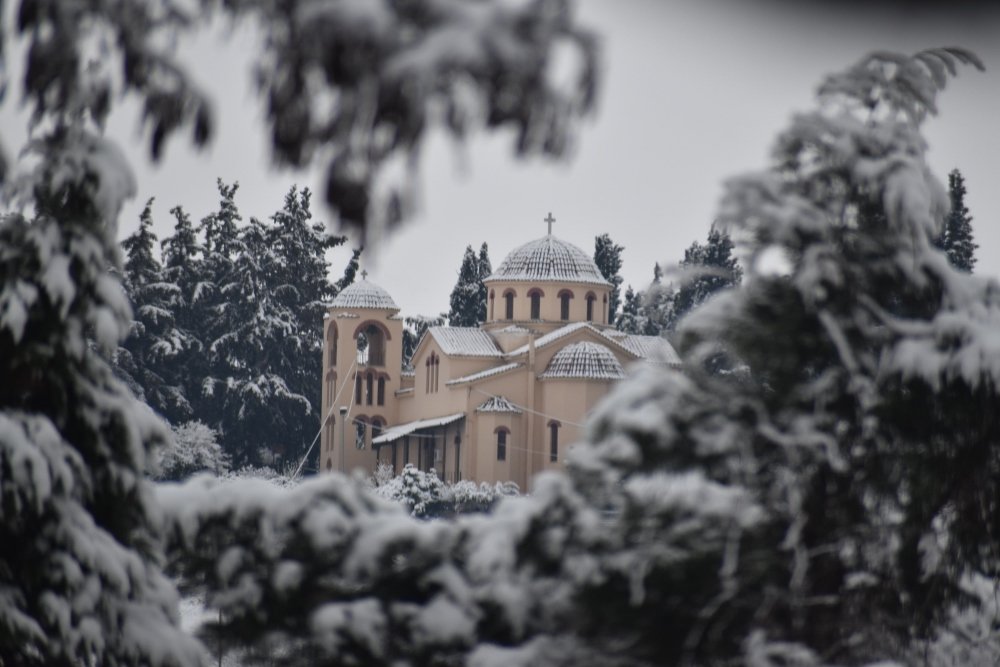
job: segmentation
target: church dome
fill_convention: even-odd
[[[548,281],[586,283],[601,285],[609,285],[608,281],[603,277],[593,259],[581,249],[550,234],[541,238],[522,245],[511,252],[487,280],[530,282]]]
[[[350,285],[337,295],[330,305],[333,308],[364,309],[379,309],[400,310],[392,298],[384,289],[365,279],[363,279]]]
[[[554,355],[541,378],[573,378],[619,380],[625,378],[625,372],[615,356],[607,347],[593,342],[583,341],[566,346]]]

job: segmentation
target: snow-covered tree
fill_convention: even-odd
[[[420,340],[429,328],[437,326],[444,326],[448,319],[447,313],[442,313],[435,317],[422,315],[408,316],[404,319],[403,338],[403,360],[404,364],[409,364],[413,354]]]
[[[218,476],[227,473],[229,469],[228,458],[217,441],[217,432],[200,422],[192,421],[171,427],[172,436],[164,448],[158,452],[155,478],[159,480],[182,480],[197,472],[208,472]]]
[[[465,249],[456,284],[450,295],[450,309],[448,315],[448,325],[456,327],[475,327],[485,321],[486,313],[486,301],[480,298],[485,288],[482,282],[482,273],[479,259],[471,245]]]
[[[595,247],[594,260],[603,277],[611,283],[612,287],[609,297],[608,308],[608,322],[616,322],[619,314],[618,310],[621,297],[621,286],[623,279],[620,274],[623,263],[622,254],[624,247],[613,242],[608,233],[595,237]]]
[[[966,187],[964,179],[959,170],[955,169],[949,175],[949,187],[950,209],[945,220],[944,226],[939,235],[935,237],[934,244],[940,249],[945,251],[951,264],[961,270],[972,273],[976,262],[975,251],[979,246],[973,241],[972,218],[965,204]]]
[[[481,317],[480,321],[485,322],[487,315],[488,289],[484,281],[493,273],[492,264],[489,257],[489,252],[487,243],[483,242],[479,251],[477,264],[479,285],[479,292],[478,297],[479,301],[482,305]]]
[[[622,310],[618,315],[615,321],[616,330],[631,334],[640,334],[644,331],[643,321],[644,323],[642,310],[644,293],[640,291],[636,294],[631,285],[626,288]]]
[[[681,276],[678,287],[672,297],[669,309],[665,309],[662,320],[663,329],[672,331],[683,317],[706,301],[711,296],[722,290],[734,287],[740,284],[742,277],[742,270],[733,254],[734,246],[728,234],[713,225],[705,244],[693,243],[685,252],[684,258],[679,265]]]

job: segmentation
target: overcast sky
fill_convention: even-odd
[[[939,99],[941,115],[926,124],[932,166],[943,181],[952,167],[959,167],[966,178],[979,258],[978,272],[1000,277],[1000,166],[1000,14],[872,11],[868,2],[837,11],[834,5],[771,0],[582,0],[578,5],[580,21],[602,35],[605,80],[598,113],[582,125],[575,150],[566,162],[515,161],[510,136],[479,138],[460,151],[439,136],[428,142],[422,162],[419,215],[366,258],[369,277],[390,292],[405,314],[433,314],[446,310],[465,246],[488,242],[494,268],[512,248],[545,234],[543,219],[550,210],[556,218],[554,233],[592,253],[594,236],[606,232],[624,247],[625,281],[639,288],[650,280],[654,262],[676,263],[693,240],[704,240],[716,209],[724,178],[766,166],[769,148],[794,111],[811,110],[814,90],[824,74],[841,69],[873,49],[890,49],[910,53],[932,46],[958,45],[973,49],[986,62],[986,74],[964,69]],[[215,177],[241,182],[237,200],[244,215],[268,216],[279,208],[285,191],[294,182],[321,192],[323,164],[306,173],[276,172],[269,167],[260,109],[249,81],[248,56],[256,48],[253,36],[243,30],[220,42],[216,33],[184,45],[192,76],[214,95],[218,125],[216,140],[208,151],[193,155],[175,138],[162,165],[150,168],[137,136],[135,108],[120,109],[109,130],[125,144],[139,175],[140,195],[123,213],[121,234],[133,232],[144,199],[155,195],[156,230],[162,239],[173,228],[169,208],[181,203],[197,220],[216,206]],[[23,132],[8,113],[0,117],[5,138]],[[335,253],[332,278],[338,278],[349,253]],[[326,221],[330,215],[318,207],[317,216]]]

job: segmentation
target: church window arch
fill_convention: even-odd
[[[533,288],[527,293],[530,301],[530,319],[535,320],[541,319],[540,310],[541,299],[544,295],[544,292],[538,288]]]
[[[328,456],[326,463],[326,468],[327,472],[331,472],[333,468],[332,459]]]
[[[558,296],[560,303],[560,319],[567,322],[570,318],[570,300],[574,298],[573,292],[568,289],[564,289],[559,292]]]
[[[496,459],[499,461],[505,461],[507,457],[507,444],[509,439],[510,431],[507,427],[502,426],[495,428],[496,440]]]
[[[555,420],[551,420],[548,424],[550,435],[550,443],[549,462],[555,462],[558,460],[559,430],[561,425],[559,421]]]
[[[338,331],[335,323],[331,322],[327,330],[327,349],[328,367],[335,367],[337,363],[337,349]]]
[[[594,317],[594,303],[596,300],[596,295],[592,292],[588,292],[585,298],[586,300],[586,321],[593,321]]]
[[[377,381],[377,405],[383,406],[385,403],[386,376],[380,376]]]
[[[603,299],[602,317],[603,321],[602,323],[607,324],[609,319],[608,306],[608,298],[607,294],[604,294]]]
[[[495,290],[491,289],[489,293],[489,318],[491,321],[495,319]]]
[[[516,292],[512,289],[509,289],[504,292],[503,297],[505,301],[505,320],[514,320],[514,300],[516,296]]]
[[[366,374],[365,389],[365,393],[366,405],[372,405],[374,396],[374,374],[370,371]]]
[[[362,404],[362,393],[363,379],[360,373],[355,373],[355,392],[354,403],[358,405]]]
[[[376,320],[368,320],[358,325],[353,334],[357,344],[359,359],[362,363],[372,366],[386,366],[386,342],[392,338],[386,326]]]

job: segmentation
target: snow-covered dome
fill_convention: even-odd
[[[331,303],[329,307],[338,308],[383,309],[400,310],[392,298],[384,289],[365,278],[346,287]]]
[[[603,285],[609,285],[590,256],[575,245],[559,239],[550,234],[520,246],[511,252],[487,280],[580,282]]]
[[[626,377],[623,368],[613,353],[605,346],[587,341],[582,341],[567,346],[554,355],[541,378],[570,378],[603,379],[617,380]]]

